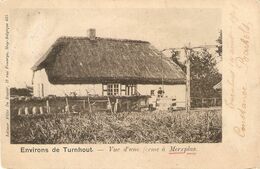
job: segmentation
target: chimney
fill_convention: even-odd
[[[90,28],[89,30],[88,28],[88,36],[90,40],[95,40],[96,38],[96,30],[94,28]]]

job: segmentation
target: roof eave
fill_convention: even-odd
[[[51,77],[53,78],[49,78],[49,82],[53,84],[100,84],[113,83],[132,84],[167,84],[171,85],[176,84],[185,84],[187,80],[183,79],[164,79],[163,82],[161,78],[154,78],[136,77],[130,77],[126,78],[120,77],[122,78],[114,77],[96,77],[78,78],[80,79],[73,78],[61,79],[57,77]]]

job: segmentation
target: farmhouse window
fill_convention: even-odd
[[[107,95],[119,95],[119,84],[107,84]]]
[[[137,88],[135,84],[127,84],[126,87],[126,95],[132,96],[130,95],[136,95],[137,91]]]
[[[115,95],[129,95],[127,96],[136,95],[137,93],[137,85],[135,84],[124,84],[114,83],[111,83],[107,84],[103,84],[102,91],[103,91],[103,95],[110,95],[108,96]]]

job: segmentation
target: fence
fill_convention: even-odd
[[[215,107],[222,106],[222,98],[220,97],[204,98],[195,97],[191,97],[191,107],[195,108],[204,107]]]
[[[148,96],[136,96],[118,97],[112,96],[114,97],[104,97],[98,96],[100,97],[59,97],[39,99],[40,98],[33,98],[21,100],[14,99],[10,101],[11,103],[10,109],[13,116],[20,115],[29,115],[48,114],[53,113],[51,114],[64,113],[74,113],[98,111],[108,111],[112,113],[122,111],[141,111],[143,107],[148,109]]]

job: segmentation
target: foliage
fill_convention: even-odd
[[[222,57],[222,30],[220,30],[218,39],[215,41],[218,43],[216,53],[218,53],[219,56]]]
[[[191,73],[191,97],[208,97],[217,96],[220,94],[214,90],[213,87],[215,85],[220,81],[221,81],[222,76],[218,71],[216,67],[216,62],[215,57],[211,54],[209,53],[207,49],[201,49],[203,50],[196,51],[192,50],[190,58],[190,63],[191,63],[190,67]],[[173,61],[177,64],[184,70],[186,70],[186,66],[180,62],[178,56],[176,56],[176,53],[173,53],[172,58]]]
[[[219,93],[214,90],[213,87],[215,85],[220,81],[221,81],[222,76],[218,71],[216,67],[216,61],[213,55],[208,52],[208,50],[204,49],[203,50],[197,51],[193,51],[190,58],[191,64],[191,96],[194,97],[209,97],[218,96]]]
[[[218,44],[217,46],[216,55],[211,54],[206,48],[199,50],[191,50],[190,63],[191,63],[190,67],[191,73],[191,97],[211,97],[218,96],[221,94],[220,93],[213,89],[213,86],[220,82],[222,78],[222,76],[218,71],[216,67],[217,62],[216,61],[216,57],[221,57],[222,55],[222,32],[221,30],[218,39],[216,40]],[[172,59],[185,73],[186,71],[186,67],[184,63],[180,62],[180,52],[178,51],[173,50],[172,53]]]
[[[171,57],[172,61],[175,63],[186,73],[186,66],[178,60],[180,60],[180,51],[172,50],[171,53],[172,54]]]
[[[214,110],[194,110],[189,113],[182,111],[170,112],[166,111],[142,112],[125,112],[113,114],[105,112],[98,112],[79,114],[51,114],[23,116],[15,116],[11,118],[11,142],[15,144],[64,144],[69,143],[82,144],[105,143],[103,144],[132,143],[190,143],[201,142],[206,143],[217,142],[221,142],[222,136],[221,111],[219,108]]]
[[[32,96],[32,88],[30,87],[26,87],[28,88],[10,88],[10,95],[19,96]]]

